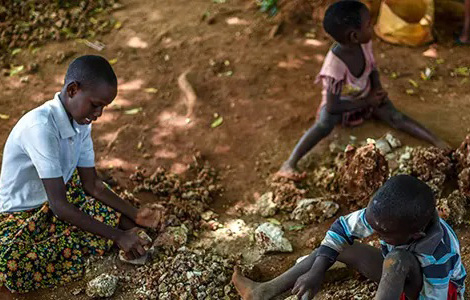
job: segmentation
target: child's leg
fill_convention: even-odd
[[[385,103],[374,111],[374,116],[379,119],[387,123],[392,127],[399,130],[406,132],[416,137],[426,141],[432,144],[437,147],[445,149],[451,148],[447,143],[436,136],[431,132],[416,121],[407,116],[396,109],[391,101],[388,98]]]
[[[338,256],[337,260],[344,263],[349,267],[355,269],[369,279],[380,283],[379,288],[379,292],[387,295],[388,290],[393,279],[399,276],[406,278],[401,286],[396,284],[392,286],[399,291],[399,295],[404,290],[410,299],[415,299],[413,295],[418,295],[422,284],[422,275],[420,269],[419,264],[414,256],[408,252],[404,253],[398,251],[394,251],[390,253],[385,261],[380,250],[371,246],[360,243],[355,243],[347,248]],[[316,255],[316,250],[306,258],[279,276],[267,282],[261,283],[253,281],[243,276],[237,268],[232,278],[234,284],[242,299],[247,300],[270,299],[292,288],[299,277],[307,272],[314,263]],[[389,263],[389,258],[398,263],[393,264]],[[384,284],[380,281],[386,278]],[[386,298],[375,298],[381,300]],[[389,299],[399,299],[399,297]]]
[[[397,300],[404,291],[409,299],[417,299],[421,290],[423,281],[421,269],[419,263],[414,255],[408,251],[400,250],[396,250],[389,253],[384,260],[381,250],[374,247],[360,243],[354,243],[354,245],[346,248],[338,257],[337,260],[342,262],[354,269],[372,281],[379,283],[377,294],[375,299],[379,300],[390,299]]]
[[[335,126],[341,122],[342,118],[342,114],[331,114],[326,111],[326,107],[322,107],[319,118],[315,123],[301,138],[295,147],[288,160],[283,165],[278,173],[279,176],[294,179],[298,179],[299,175],[296,171],[298,161],[304,156],[320,141],[331,133]]]
[[[408,299],[418,299],[420,292],[422,288],[423,280],[421,268],[417,259],[413,254],[405,250],[399,249],[401,250],[395,250],[391,252],[385,257],[383,265],[383,270],[376,296],[378,300],[399,299],[403,291],[404,291]]]

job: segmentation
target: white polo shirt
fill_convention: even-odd
[[[27,113],[20,119],[11,132],[5,145],[0,176],[0,212],[7,212],[22,211],[38,207],[47,201],[47,196],[41,179],[62,177],[65,183],[69,180],[77,167],[94,167],[94,156],[93,143],[91,137],[91,125],[79,125],[74,120],[72,125],[59,98],[59,93],[56,93],[54,99],[49,101]]]

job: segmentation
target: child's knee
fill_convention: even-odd
[[[397,275],[400,274],[405,276],[411,272],[414,268],[418,267],[417,263],[416,258],[413,254],[408,251],[400,249],[398,249],[391,252],[385,257],[383,265],[383,272],[387,273],[391,272]]]

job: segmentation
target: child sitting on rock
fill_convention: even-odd
[[[75,59],[68,68],[62,89],[49,101],[24,115],[15,126],[8,137],[4,150],[0,180],[0,287],[5,286],[10,292],[25,292],[66,283],[78,278],[83,274],[86,254],[103,255],[115,242],[126,254],[126,258],[133,259],[145,255],[149,241],[140,237],[143,227],[159,227],[161,212],[148,208],[137,209],[124,201],[103,184],[95,169],[95,158],[90,124],[101,116],[104,108],[113,101],[117,93],[117,78],[111,66],[103,57],[87,55]],[[5,297],[5,291],[0,290],[0,298]]]
[[[383,121],[396,129],[401,130],[441,148],[449,148],[448,144],[437,137],[417,122],[397,110],[382,87],[373,54],[371,38],[372,34],[371,18],[367,7],[359,1],[346,0],[332,4],[326,11],[323,23],[325,31],[336,41],[327,55],[317,79],[323,83],[322,101],[318,109],[316,122],[302,137],[295,147],[289,158],[276,175],[294,180],[301,180],[306,174],[299,174],[296,169],[298,161],[304,156],[321,140],[330,134],[336,125],[340,123],[347,126],[355,126],[372,117]]]
[[[457,236],[448,224],[438,217],[435,200],[431,189],[423,182],[409,175],[399,175],[389,179],[375,194],[366,208],[337,219],[330,228],[321,244],[321,246],[286,272],[268,282],[257,283],[241,275],[240,270],[236,269],[233,278],[236,289],[244,300],[265,300],[270,299],[290,289],[300,299],[312,299],[318,292],[327,270],[337,260],[358,271],[371,280],[379,283],[376,299],[383,300],[414,299],[441,300],[445,299],[456,300],[464,300],[464,295],[466,272],[462,264]],[[375,233],[381,239],[381,250],[353,240],[370,236]]]

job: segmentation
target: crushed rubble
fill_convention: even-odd
[[[118,277],[108,274],[104,273],[87,283],[86,293],[88,297],[94,298],[111,297],[114,293],[116,289],[118,281]]]
[[[347,147],[344,158],[345,161],[339,172],[339,190],[341,194],[346,195],[349,202],[353,202],[361,207],[367,204],[371,195],[387,180],[389,174],[387,161],[373,143],[359,148],[356,148],[352,146]]]
[[[339,205],[335,202],[326,200],[322,197],[318,198],[312,199],[304,199],[299,202],[294,210],[291,214],[291,219],[294,220],[299,221],[303,224],[309,224],[315,222],[322,222],[333,217],[337,213],[339,209]]]
[[[294,181],[284,178],[278,177],[271,180],[269,189],[273,191],[274,197],[273,201],[279,209],[284,211],[291,212],[296,206],[297,202],[303,199],[308,191],[307,189],[303,189],[298,187]]]
[[[265,254],[271,252],[292,252],[293,250],[291,243],[284,237],[284,233],[281,227],[277,225],[268,222],[260,225],[255,231],[255,237],[257,245],[261,253]]]
[[[127,281],[127,288],[132,289],[136,289],[136,299],[159,299],[163,300],[178,299],[238,299],[235,290],[230,283],[231,277],[235,263],[233,259],[220,256],[209,251],[199,250],[192,250],[182,247],[176,252],[170,255],[162,253],[155,257],[153,264],[144,266],[123,273],[119,276]]]
[[[177,175],[160,167],[150,176],[146,176],[146,169],[140,169],[130,176],[130,180],[134,182],[136,186],[132,192],[125,195],[127,199],[132,198],[136,194],[143,191],[154,193],[156,200],[153,205],[159,205],[163,207],[166,215],[165,222],[165,227],[177,227],[184,224],[189,234],[198,229],[203,225],[202,214],[209,209],[209,204],[213,201],[214,197],[221,195],[222,191],[221,186],[217,183],[218,179],[215,170],[206,163],[201,163],[201,157],[195,157],[194,161],[190,166],[188,178],[184,180]],[[130,203],[139,203],[140,201],[130,199]]]
[[[437,207],[440,217],[447,221],[453,225],[460,225],[465,221],[464,217],[466,213],[467,209],[466,208],[468,204],[468,200],[466,196],[462,194],[459,190],[455,190],[448,196],[444,198],[437,199]]]
[[[277,205],[274,201],[274,193],[272,192],[268,192],[264,194],[256,201],[256,209],[255,213],[259,214],[263,217],[269,217],[273,216],[277,213],[278,209]]]
[[[351,279],[342,282],[339,285],[338,282],[332,282],[324,285],[323,288],[322,299],[327,300],[340,300],[361,299],[365,300],[368,299],[374,299],[376,292],[377,288],[377,284],[368,280]]]
[[[456,165],[456,169],[458,173],[458,183],[459,189],[466,197],[470,197],[470,135],[468,135],[459,147],[453,154],[453,158]]]
[[[112,29],[120,27],[120,23],[111,16],[110,12],[122,6],[115,0],[93,1],[40,1],[25,0],[21,1],[3,1],[0,5],[0,22],[2,26],[0,37],[0,68],[22,48],[24,49],[37,47],[47,41],[54,40],[86,38],[94,38],[96,35],[108,32]]]
[[[408,156],[405,152],[400,159],[402,159],[403,163],[397,173],[398,174],[409,174],[416,177],[425,182],[432,188],[438,198],[441,194],[447,177],[452,168],[451,160],[444,150],[434,147],[416,147],[409,153],[410,158],[405,160]]]

